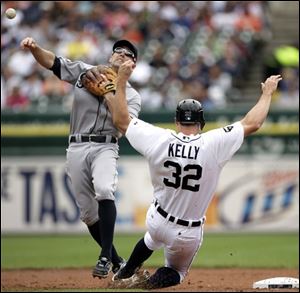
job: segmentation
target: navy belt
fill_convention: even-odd
[[[159,206],[157,201],[156,200],[154,204],[158,212],[165,218],[167,218],[169,214],[165,211]],[[178,224],[184,226],[189,226],[190,221],[179,219],[177,219],[176,224]],[[191,227],[197,227],[201,225],[202,224],[202,220],[198,220],[200,221],[192,221],[191,223]],[[171,222],[173,222],[175,221],[175,217],[171,215],[168,220]]]
[[[71,142],[69,143],[79,142],[77,143],[84,142],[88,142],[107,143],[117,143],[117,138],[110,136],[88,135],[71,135],[69,141]]]

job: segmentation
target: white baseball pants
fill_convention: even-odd
[[[149,249],[154,250],[164,247],[165,266],[175,269],[180,275],[181,283],[188,272],[193,260],[197,253],[202,243],[203,235],[203,224],[197,227],[189,227],[176,224],[172,222],[168,221],[168,217],[166,218],[159,214],[154,205],[152,203],[147,212],[146,221],[147,231],[144,237],[145,244]]]

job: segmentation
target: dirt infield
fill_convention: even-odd
[[[290,277],[299,278],[299,269],[205,269],[200,269],[192,268],[183,283],[177,286],[154,291],[203,292],[288,292],[299,292],[299,289],[252,289],[253,282],[267,278],[280,277]],[[110,277],[104,280],[94,279],[91,275],[91,271],[87,269],[55,269],[50,270],[1,270],[1,292],[16,291],[36,291],[47,290],[70,289],[87,289],[94,288],[98,291],[110,287],[111,283]],[[151,269],[148,271],[152,272],[155,270]]]

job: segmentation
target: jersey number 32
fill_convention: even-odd
[[[163,181],[166,186],[175,188],[176,189],[180,187],[184,190],[189,190],[194,192],[199,191],[200,184],[194,184],[193,186],[191,181],[200,179],[202,175],[202,167],[199,165],[193,164],[189,164],[183,167],[180,166],[177,162],[173,162],[173,161],[168,160],[164,162],[164,167],[173,169],[172,176],[169,180],[169,178],[164,178]]]

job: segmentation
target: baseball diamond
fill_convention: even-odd
[[[299,16],[299,1],[1,1],[1,44],[1,292],[299,292]]]
[[[258,290],[252,288],[252,284],[258,280],[274,276],[283,277],[288,276],[298,278],[299,274],[298,269],[289,269],[285,268],[279,269],[260,269],[230,268],[217,268],[203,269],[193,268],[184,282],[178,285],[162,289],[155,289],[155,292],[247,292],[258,292]],[[73,289],[83,290],[108,291],[112,285],[112,281],[108,279],[99,280],[90,278],[90,270],[77,268],[75,269],[62,269],[24,270],[2,271],[1,278],[1,292],[16,291],[21,291],[51,290],[51,288],[56,290]],[[259,289],[259,292],[287,292],[286,289]],[[299,292],[299,289],[289,289],[289,292]],[[153,268],[148,270],[152,273],[156,270]]]

